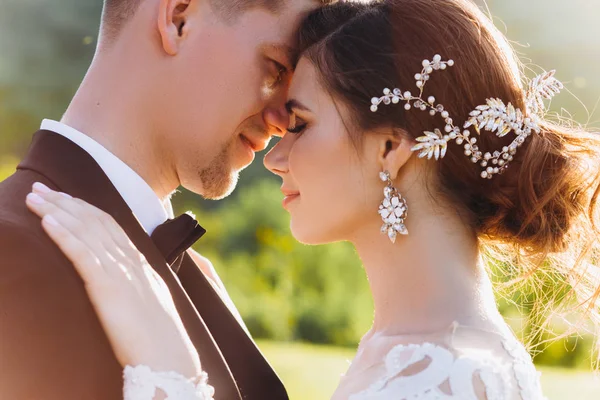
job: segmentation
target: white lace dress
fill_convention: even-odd
[[[508,328],[502,334],[464,327],[454,324],[448,330],[437,334],[406,337],[388,337],[379,342],[376,349],[371,348],[371,354],[381,354],[379,361],[375,358],[357,360],[361,355],[361,351],[342,380],[332,400],[504,400],[545,400],[541,388],[539,376],[528,353]]]
[[[161,395],[160,399],[171,400],[213,400],[214,392],[214,388],[208,385],[208,376],[204,372],[199,379],[188,379],[177,373],[173,372],[155,372],[146,366],[138,366],[134,367],[128,366],[124,370],[124,400],[154,400],[157,395]]]
[[[539,377],[531,358],[523,346],[508,329],[500,334],[453,324],[449,329],[436,334],[394,337],[389,337],[379,341],[374,352],[382,355],[368,360],[355,361],[341,381],[332,400],[546,400],[542,393]],[[166,395],[166,400],[213,400],[214,390],[207,382],[207,375],[203,374],[199,380],[193,381],[175,373],[157,373],[144,366],[125,367],[124,376],[125,381],[124,400],[153,400],[159,390]],[[361,357],[360,350],[357,359]]]

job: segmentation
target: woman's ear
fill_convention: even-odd
[[[388,135],[380,137],[379,159],[382,169],[388,171],[392,180],[396,179],[400,170],[408,161],[412,155],[411,149],[414,144],[412,139],[405,132],[401,132],[394,135]]]
[[[159,6],[158,19],[157,24],[164,51],[169,55],[176,55],[179,51],[188,32],[188,28],[187,24],[192,4],[199,0],[159,0]]]

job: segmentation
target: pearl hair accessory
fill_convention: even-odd
[[[435,96],[429,96],[426,101],[422,96],[426,84],[434,70],[443,70],[454,65],[454,60],[442,61],[441,55],[435,55],[432,60],[422,60],[423,70],[415,75],[416,85],[420,92],[416,98],[410,91],[383,89],[383,97],[372,97],[370,110],[375,113],[382,102],[384,105],[397,104],[401,101],[405,102],[404,107],[407,111],[414,107],[422,111],[428,111],[432,117],[439,113],[445,121],[444,132],[437,128],[432,131],[424,131],[424,136],[416,138],[417,144],[410,150],[419,152],[418,157],[438,160],[446,155],[448,141],[454,140],[458,145],[463,145],[465,156],[470,157],[472,163],[479,163],[482,168],[481,178],[488,179],[504,171],[512,160],[518,149],[533,132],[540,133],[540,117],[545,110],[544,99],[551,99],[563,89],[563,84],[554,77],[555,71],[549,71],[534,78],[529,84],[525,96],[526,113],[510,104],[506,104],[499,98],[488,98],[485,105],[478,106],[470,113],[470,117],[464,124],[462,129],[454,124],[453,120],[442,104],[436,104]],[[482,153],[477,145],[477,138],[471,136],[470,128],[474,128],[478,136],[484,130],[494,133],[501,138],[514,131],[516,138],[508,145],[497,151]]]

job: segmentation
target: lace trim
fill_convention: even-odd
[[[366,390],[351,396],[349,400],[382,400],[391,398],[416,400],[445,399],[478,400],[473,381],[475,373],[479,373],[486,392],[487,400],[501,400],[506,399],[507,387],[507,378],[504,372],[497,368],[498,363],[492,356],[484,355],[480,358],[474,358],[466,356],[455,357],[449,350],[431,343],[401,345],[394,347],[388,354],[385,360],[386,374]],[[431,361],[429,365],[419,373],[411,375],[400,375],[405,369],[427,358]],[[440,387],[447,382],[452,394],[445,393]]]
[[[541,372],[537,371],[530,355],[521,344],[515,339],[506,339],[501,342],[504,348],[513,360],[512,369],[519,387],[520,395],[523,400],[546,400],[542,393],[540,378]]]
[[[151,400],[155,397],[157,389],[162,390],[167,396],[165,400],[213,400],[214,392],[214,388],[208,384],[208,376],[204,371],[199,378],[189,379],[175,372],[154,372],[148,366],[141,365],[136,367],[126,366],[124,370],[124,400]]]

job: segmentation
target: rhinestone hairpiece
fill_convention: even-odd
[[[415,75],[416,84],[420,94],[416,97],[409,91],[385,88],[382,97],[372,97],[371,111],[375,113],[382,102],[384,105],[397,104],[401,101],[405,102],[404,107],[407,111],[414,108],[429,112],[432,117],[439,113],[445,121],[444,133],[439,129],[424,131],[425,135],[416,138],[417,143],[411,150],[419,153],[418,157],[438,160],[446,155],[448,141],[454,140],[458,145],[463,145],[465,156],[469,157],[473,163],[479,163],[482,168],[481,177],[489,179],[506,169],[518,149],[533,132],[540,133],[539,123],[542,115],[545,110],[544,99],[550,99],[560,92],[564,85],[554,77],[554,70],[541,74],[529,82],[525,97],[526,113],[509,103],[505,104],[500,98],[488,98],[485,105],[478,106],[470,114],[462,129],[454,124],[453,120],[442,104],[436,104],[436,98],[430,95],[426,100],[422,97],[426,84],[434,70],[443,70],[454,65],[454,60],[442,61],[441,55],[435,55],[432,61],[423,59],[421,72]],[[483,153],[477,145],[477,138],[471,136],[470,128],[474,128],[478,136],[484,130],[494,133],[501,138],[514,131],[516,138],[508,145],[499,150]]]

